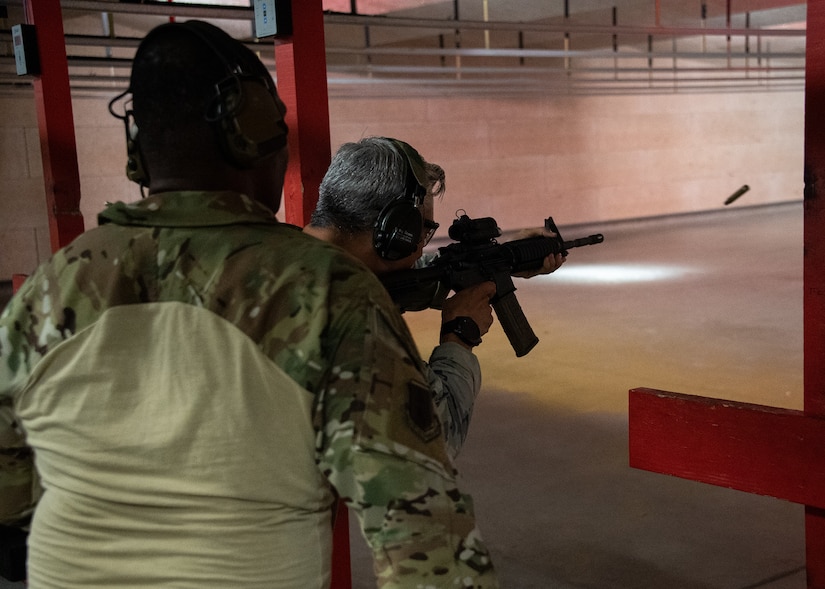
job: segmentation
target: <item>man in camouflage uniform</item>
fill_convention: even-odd
[[[434,201],[445,193],[445,172],[439,165],[427,161],[409,144],[394,138],[368,137],[353,143],[346,143],[338,149],[320,186],[319,200],[310,222],[304,231],[341,247],[363,262],[379,276],[389,272],[427,265],[434,256],[422,252],[438,226],[434,221]],[[481,388],[481,373],[478,357],[472,352],[493,322],[490,299],[496,292],[494,283],[486,282],[463,290],[445,300],[442,310],[442,327],[439,344],[432,351],[425,372],[440,417],[451,458],[456,458],[467,436],[475,402]],[[421,235],[414,247],[402,252],[391,251],[388,256],[381,236],[375,237],[384,225],[394,225],[399,231],[418,225],[406,218],[407,213],[420,217]],[[401,208],[402,214],[385,224],[383,218],[395,214],[395,203],[414,197],[415,187],[410,188],[410,182],[420,186],[420,203],[417,207]],[[553,272],[565,261],[561,254],[547,256],[541,269],[521,275],[525,277]],[[468,339],[465,334],[451,330],[457,318],[475,325],[479,339]]]
[[[362,261],[379,276],[395,270],[407,269],[424,260],[423,250],[438,227],[433,220],[435,198],[442,196],[445,189],[445,174],[440,166],[425,161],[416,149],[405,142],[393,138],[367,137],[357,142],[343,144],[334,156],[320,186],[318,203],[305,232],[340,246]],[[451,457],[457,456],[467,436],[475,400],[480,391],[481,375],[478,359],[472,351],[474,344],[463,340],[454,333],[446,332],[440,335],[440,344],[433,350],[425,369]],[[386,255],[381,246],[376,247],[376,225],[382,224],[379,219],[393,203],[406,198],[416,190],[410,188],[409,182],[417,183],[421,196],[418,211],[405,210],[422,218],[420,237],[408,255]],[[492,282],[471,287],[446,300],[442,313],[442,324],[461,316],[475,322],[481,336],[487,332],[493,321],[490,299],[496,292]],[[398,221],[402,226],[407,220],[402,217]]]
[[[374,275],[340,250],[275,221],[287,157],[282,119],[273,132],[244,146],[236,128],[259,118],[246,107],[283,110],[269,75],[252,53],[213,26],[194,21],[162,25],[148,34],[135,56],[130,87],[139,141],[131,145],[130,168],[148,187],[148,197],[136,204],[114,204],[100,215],[101,226],[82,235],[33,273],[0,317],[0,396],[5,460],[0,475],[2,524],[24,524],[35,500],[26,493],[35,487],[23,442],[33,448],[43,491],[32,518],[29,551],[29,586],[35,589],[156,588],[322,589],[330,584],[331,508],[340,496],[357,516],[373,553],[379,588],[498,587],[492,564],[474,522],[471,499],[458,489],[416,348],[403,321]],[[264,87],[272,102],[262,107],[256,85]]]

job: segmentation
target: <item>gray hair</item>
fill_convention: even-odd
[[[393,144],[395,140],[383,137],[368,137],[357,142],[343,144],[333,158],[319,188],[319,199],[311,218],[311,224],[320,227],[334,226],[340,231],[353,234],[372,230],[375,221],[381,211],[388,203],[405,195],[407,187],[408,165],[406,159]],[[425,162],[422,157],[422,163],[425,173],[427,194],[439,198],[445,191],[445,172],[440,166]]]

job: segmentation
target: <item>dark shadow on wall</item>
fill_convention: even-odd
[[[12,296],[12,281],[0,280],[0,310],[4,309],[8,302]]]

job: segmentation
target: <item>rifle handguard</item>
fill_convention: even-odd
[[[604,235],[596,234],[570,241],[563,240],[551,216],[545,220],[545,228],[555,233],[555,237],[530,237],[499,244],[494,239],[502,234],[493,218],[471,219],[465,214],[453,222],[448,235],[457,242],[440,248],[438,256],[430,267],[392,272],[380,278],[401,311],[431,308],[440,309],[450,291],[458,291],[489,280],[496,282],[496,294],[491,303],[517,357],[525,356],[539,341],[529,324],[516,298],[512,277],[521,273],[540,270],[546,257],[557,252],[567,256],[567,249],[602,243]]]

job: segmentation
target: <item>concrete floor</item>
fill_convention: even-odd
[[[504,587],[512,589],[804,589],[804,508],[787,502],[629,468],[627,452],[627,389],[641,386],[797,409],[802,409],[802,204],[793,203],[766,207],[731,207],[707,214],[587,227],[561,228],[567,240],[598,231],[605,234],[604,244],[572,250],[565,266],[553,275],[517,282],[519,300],[541,343],[525,357],[516,358],[497,323],[478,350],[485,378],[469,437],[457,464],[468,491],[474,496],[480,527],[492,551]],[[355,589],[374,587],[370,558],[351,517],[353,578]],[[406,316],[423,352],[428,354],[437,337],[439,314],[429,311]]]

